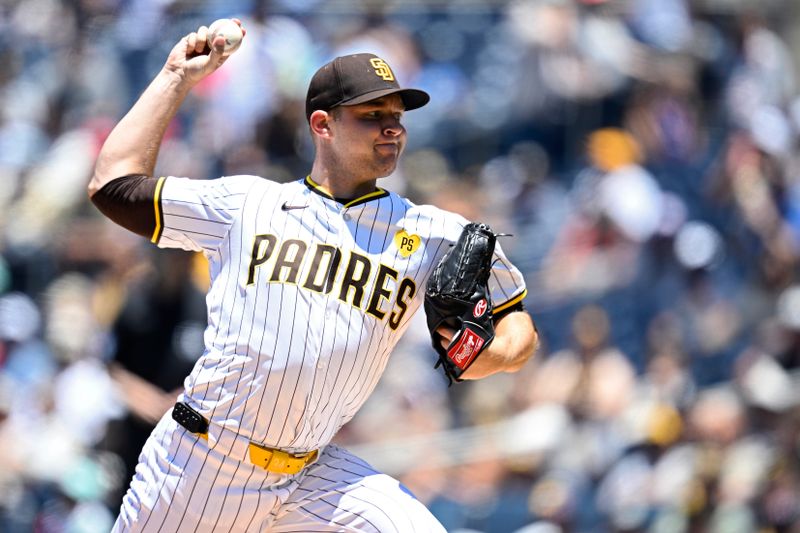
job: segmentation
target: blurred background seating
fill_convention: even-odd
[[[386,58],[404,84],[422,87],[434,97],[426,109],[406,115],[409,143],[400,169],[383,184],[421,203],[435,203],[515,236],[500,242],[528,279],[527,307],[542,334],[538,359],[518,373],[449,388],[432,366],[435,358],[421,314],[399,346],[375,395],[336,439],[399,478],[453,531],[494,533],[639,532],[787,533],[800,530],[800,151],[800,89],[800,4],[792,0],[391,0],[249,0],[190,2],[171,0],[8,0],[0,6],[0,357],[0,532],[108,532],[142,438],[167,407],[202,347],[206,277],[203,257],[160,250],[104,220],[86,200],[85,190],[100,143],[163,62],[178,37],[219,17],[239,16],[249,32],[243,46],[220,70],[195,89],[167,133],[157,172],[203,179],[246,172],[285,182],[306,176],[312,157],[303,108],[307,80],[319,65],[342,53],[372,51]]]

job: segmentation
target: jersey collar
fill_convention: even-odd
[[[305,184],[311,191],[328,199],[333,200],[343,205],[343,207],[348,208],[368,202],[372,200],[385,197],[389,195],[389,192],[376,186],[377,190],[354,199],[342,199],[334,197],[321,186],[313,181],[309,175],[305,179]]]

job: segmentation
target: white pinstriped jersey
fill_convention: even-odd
[[[283,185],[256,176],[231,176],[213,180],[195,180],[173,177],[159,179],[156,194],[157,227],[152,239],[160,246],[203,251],[210,263],[211,284],[207,298],[208,326],[205,335],[205,351],[185,381],[186,401],[212,421],[258,443],[296,453],[325,446],[343,424],[350,420],[374,389],[392,350],[423,301],[425,284],[432,270],[467,222],[463,217],[432,206],[418,206],[396,194],[380,190],[342,205],[307,178]],[[497,312],[516,304],[526,295],[522,274],[507,260],[498,244],[489,288]]]

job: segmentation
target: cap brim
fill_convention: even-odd
[[[429,94],[422,90],[407,88],[390,88],[369,92],[351,99],[341,102],[339,105],[351,106],[367,102],[392,94],[399,94],[404,104],[406,111],[421,108],[429,102],[430,98]]]

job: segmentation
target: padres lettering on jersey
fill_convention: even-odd
[[[314,247],[315,251],[309,253],[311,246],[295,238],[280,242],[276,235],[256,235],[248,269],[247,285],[252,285],[255,281],[257,271],[263,266],[272,272],[267,278],[268,282],[296,284],[302,279],[301,288],[325,294],[337,289],[338,299],[381,320],[390,314],[388,325],[393,330],[397,328],[408,308],[409,301],[416,293],[416,286],[413,280],[407,277],[398,282],[398,271],[384,264],[378,264],[376,268],[367,256],[351,251],[346,265],[340,269],[343,254],[341,250],[331,245],[317,243]],[[400,252],[412,250],[413,246],[408,237],[402,237]],[[384,302],[392,302],[392,309],[384,310]],[[378,273],[374,276],[370,276],[374,271]]]
[[[254,176],[234,176],[206,181],[162,177],[156,205],[160,223],[154,238],[159,246],[202,250],[209,260],[212,281],[207,299],[209,324],[205,334],[205,351],[185,383],[187,401],[213,422],[266,445],[299,452],[315,449],[329,442],[338,429],[354,415],[372,391],[385,368],[390,353],[422,301],[424,284],[438,260],[458,237],[467,220],[431,206],[418,206],[395,194],[380,190],[343,205],[332,198],[308,179],[280,185]],[[506,259],[499,245],[489,285],[495,307],[499,311],[521,300],[526,293],[522,276]]]

